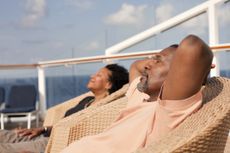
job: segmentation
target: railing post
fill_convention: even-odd
[[[209,44],[212,45],[217,45],[219,42],[219,34],[218,25],[216,7],[217,4],[215,2],[214,4],[215,0],[210,0],[210,4],[208,10],[209,27]],[[212,68],[210,75],[213,76],[219,76],[220,74],[220,67],[218,53],[214,53],[213,64],[217,65],[216,66],[213,70]]]
[[[44,119],[46,111],[46,87],[45,76],[45,72],[43,68],[42,67],[38,67],[38,83],[39,99],[39,106],[40,116],[43,120]]]

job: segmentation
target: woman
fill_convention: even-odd
[[[127,78],[129,77],[128,72],[125,68],[116,64],[110,64],[100,69],[96,74],[92,75],[87,85],[87,87],[95,96],[90,96],[83,99],[74,107],[70,109],[66,112],[64,118],[83,109],[90,106],[94,105],[102,99],[119,89],[130,80]],[[21,152],[24,150],[31,152],[44,152],[48,139],[47,137],[49,136],[52,129],[52,126],[48,127],[42,127],[30,129],[20,129],[15,132],[3,130],[4,131],[0,131],[0,150],[7,152]],[[43,134],[46,136],[44,138]]]
[[[106,67],[100,69],[97,73],[92,75],[91,78],[88,83],[87,87],[94,95],[95,96],[90,96],[83,99],[79,103],[79,104],[74,107],[66,112],[65,117],[70,115],[87,107],[95,104],[102,99],[121,88],[124,84],[128,83],[128,73],[126,69],[116,64],[112,64],[105,66]]]

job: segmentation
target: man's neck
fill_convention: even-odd
[[[148,95],[151,97],[147,100],[150,102],[151,101],[156,101],[159,95],[159,92],[154,92],[154,94]]]

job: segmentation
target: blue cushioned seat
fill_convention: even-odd
[[[4,102],[5,100],[5,92],[4,88],[0,87],[0,104]]]
[[[7,116],[19,116],[26,115],[28,118],[28,126],[26,127],[30,128],[31,126],[31,117],[32,113],[36,113],[36,116],[38,116],[38,113],[36,109],[36,98],[37,94],[36,89],[34,85],[15,85],[11,87],[9,94],[8,100],[5,105],[5,108],[2,110],[0,110],[1,116],[1,129],[4,129],[4,117]]]

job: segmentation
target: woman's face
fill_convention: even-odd
[[[109,88],[110,89],[112,85],[110,81],[109,82],[109,78],[112,74],[111,71],[106,68],[102,68],[95,74],[91,75],[91,77],[88,83],[87,88],[93,92],[95,93],[102,92],[107,92]]]

